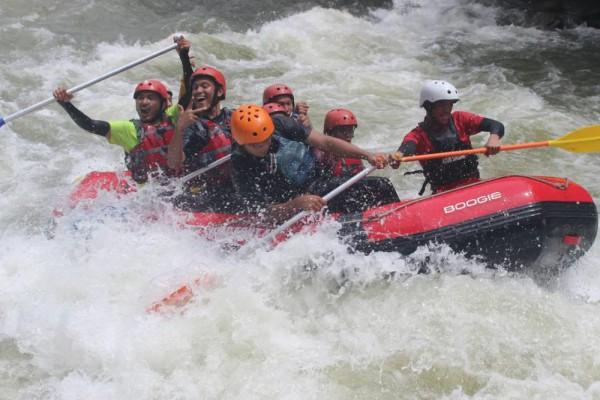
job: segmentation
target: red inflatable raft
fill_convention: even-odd
[[[511,270],[540,264],[548,268],[565,267],[570,265],[591,247],[595,239],[598,221],[596,207],[591,196],[583,187],[568,179],[552,177],[535,177],[514,175],[485,180],[435,195],[389,204],[353,214],[333,215],[342,224],[338,235],[356,250],[364,252],[386,251],[410,254],[419,246],[432,242],[445,243],[458,252],[462,252],[469,256],[480,256],[491,264],[500,264]],[[112,172],[92,172],[83,179],[71,194],[72,206],[85,199],[95,199],[99,190],[114,191],[125,194],[135,191],[135,186],[126,175]],[[204,231],[215,225],[248,228],[248,218],[238,215],[200,212],[185,213],[187,225]],[[301,223],[291,229],[296,230],[303,228]]]

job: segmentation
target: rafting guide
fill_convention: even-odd
[[[426,110],[426,115],[423,121],[405,136],[397,153],[391,156],[391,166],[395,169],[401,164],[395,161],[407,156],[472,149],[470,136],[483,131],[490,132],[489,138],[485,146],[487,155],[493,155],[498,153],[500,146],[500,140],[504,134],[504,128],[503,124],[495,120],[464,111],[452,112],[453,105],[460,100],[458,91],[452,84],[441,80],[431,80],[424,84],[420,93],[419,105]],[[477,155],[463,155],[456,157],[447,157],[442,159],[421,161],[425,180],[420,195],[424,192],[425,186],[430,183],[433,194],[478,181],[480,178]]]

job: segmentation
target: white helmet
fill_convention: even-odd
[[[436,101],[445,100],[459,101],[459,95],[457,89],[451,84],[445,81],[437,80],[430,80],[426,81],[421,90],[420,95],[420,102],[419,100],[420,107],[423,107],[425,102],[428,101],[434,104]]]

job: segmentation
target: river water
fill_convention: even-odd
[[[90,217],[82,208],[61,218],[50,240],[47,222],[80,177],[91,171],[123,170],[122,150],[79,129],[56,104],[0,127],[0,399],[509,399],[600,399],[600,244],[596,244],[575,266],[544,285],[531,276],[492,271],[441,246],[429,246],[406,258],[394,253],[348,254],[330,223],[312,235],[300,235],[270,252],[260,250],[246,256],[224,253],[219,243],[229,235],[218,231],[210,241],[178,226],[178,217],[169,207],[158,203],[150,186],[133,199],[100,198],[101,210]],[[559,32],[516,26],[502,9],[465,0],[395,1],[391,7],[351,11],[290,2],[177,2],[174,7],[158,1],[2,0],[0,7],[0,114],[6,116],[48,97],[57,85],[73,86],[170,45],[173,33],[182,31],[193,43],[192,52],[198,61],[222,68],[228,78],[227,106],[259,101],[264,86],[283,81],[295,89],[297,99],[307,100],[314,125],[321,126],[326,110],[341,106],[354,110],[359,122],[355,142],[369,148],[394,148],[423,115],[416,101],[424,79],[445,78],[457,86],[463,98],[456,106],[502,121],[507,128],[506,143],[556,139],[573,130],[600,122],[600,31],[584,27]],[[175,89],[181,72],[177,55],[173,51],[76,94],[75,104],[96,119],[129,119],[136,115],[131,89],[142,79],[158,76]],[[546,148],[501,154],[481,161],[482,175],[541,174],[567,177],[585,186],[597,200],[600,195],[599,156]],[[209,274],[215,281],[181,311],[147,314],[145,308],[186,281]],[[391,177],[403,199],[415,196],[422,179],[389,170],[380,174]],[[155,222],[137,216],[147,205],[163,210]],[[437,272],[424,276],[415,273],[425,260]]]

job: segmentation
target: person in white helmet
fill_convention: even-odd
[[[452,84],[441,80],[426,81],[420,92],[420,104],[426,111],[425,119],[405,136],[397,152],[390,156],[390,165],[394,168],[398,168],[400,164],[399,159],[404,156],[463,150],[472,148],[470,136],[483,131],[491,133],[485,145],[487,149],[486,155],[493,155],[498,153],[500,149],[500,141],[504,134],[504,125],[496,120],[465,111],[458,111],[452,112],[453,106],[459,99],[458,91]],[[420,161],[426,179],[420,192],[422,194],[427,184],[431,185],[432,193],[437,193],[474,182],[479,181],[478,160],[476,155],[470,155],[457,157]]]

